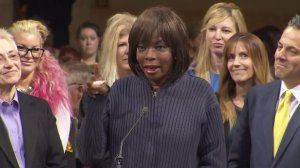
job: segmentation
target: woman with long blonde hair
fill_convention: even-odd
[[[127,50],[128,44],[128,36],[133,23],[136,19],[136,16],[132,15],[128,13],[119,13],[111,17],[107,22],[107,27],[104,33],[103,38],[100,49],[99,62],[99,67],[100,73],[103,78],[107,83],[110,87],[114,82],[114,81],[125,76],[128,76],[131,72],[127,59],[128,49]]]
[[[106,28],[104,32],[100,50],[98,67],[96,69],[96,73],[88,88],[89,95],[85,94],[82,101],[81,106],[81,115],[86,115],[86,113],[98,113],[104,108],[103,104],[99,103],[97,94],[102,94],[106,95],[111,87],[115,81],[119,79],[127,76],[132,74],[131,70],[128,64],[128,50],[129,46],[128,41],[128,37],[132,26],[136,19],[136,16],[128,13],[117,13],[108,19]],[[89,121],[84,118],[83,123],[80,128],[77,140],[78,150],[80,160],[83,164],[88,165],[99,164],[93,156],[101,153],[104,149],[99,148],[99,143],[93,143],[95,139],[100,138],[98,132],[93,134],[91,137],[91,131],[99,128],[95,128],[93,124],[91,124],[95,121]],[[99,85],[94,84],[94,82],[99,82],[96,80],[106,81]],[[100,164],[106,164],[101,162]],[[90,96],[94,96],[94,98]]]
[[[188,73],[196,76],[201,77],[208,81],[216,92],[218,88],[219,72],[222,65],[222,58],[224,46],[229,38],[233,35],[238,32],[247,32],[247,27],[243,16],[240,9],[236,4],[232,3],[223,3],[217,3],[211,6],[206,13],[204,17],[202,22],[202,26],[200,32],[200,44],[199,48],[198,53],[195,58]]]

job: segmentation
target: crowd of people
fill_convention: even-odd
[[[296,168],[300,166],[299,154],[300,148],[300,110],[299,106],[300,98],[300,15],[293,16],[282,32],[277,29],[268,29],[265,35],[260,29],[249,33],[241,10],[236,4],[221,2],[212,5],[205,13],[197,34],[190,35],[183,20],[170,8],[162,6],[152,7],[145,10],[138,16],[126,12],[113,14],[107,21],[103,34],[99,26],[92,22],[85,22],[77,28],[78,50],[68,46],[61,47],[59,52],[52,50],[45,44],[49,35],[49,30],[45,24],[38,20],[26,19],[15,21],[10,27],[0,29],[0,129],[2,133],[0,139],[0,167],[13,168],[67,167],[72,168],[133,168],[147,167],[152,168],[236,168],[281,167]]]

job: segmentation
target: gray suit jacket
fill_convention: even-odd
[[[22,123],[24,143],[25,153],[25,160],[26,168],[60,168],[66,166],[66,162],[61,142],[58,133],[57,128],[55,123],[56,121],[47,102],[41,99],[18,92],[20,107],[21,123]],[[11,144],[9,138],[8,133],[3,121],[0,117],[0,168],[17,168],[19,167]]]
[[[279,96],[281,81],[274,81],[274,82],[264,85],[253,87],[248,93],[243,110],[238,119],[236,129],[233,136],[233,142],[230,150],[229,159],[229,168],[245,168],[249,167],[254,168],[299,168],[300,166],[300,107],[297,108],[289,123],[275,158],[273,158],[273,127],[277,101]]]

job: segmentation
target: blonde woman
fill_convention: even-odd
[[[131,72],[130,68],[128,64],[128,38],[130,30],[136,18],[136,17],[130,14],[126,13],[118,14],[113,16],[109,19],[107,23],[107,27],[103,36],[103,40],[100,48],[99,63],[100,74],[110,87],[114,82],[114,81],[118,79],[129,75]]]
[[[47,27],[38,21],[32,20],[21,20],[13,23],[9,29],[13,36],[17,45],[18,51],[21,58],[21,69],[22,71],[21,78],[17,85],[17,89],[22,92],[44,99],[48,102],[56,119],[56,123],[64,151],[66,149],[69,136],[71,121],[71,112],[69,103],[68,92],[64,71],[60,67],[56,59],[46,50],[43,47],[49,33]]]
[[[238,32],[246,32],[247,30],[246,24],[243,16],[241,12],[239,7],[233,3],[216,3],[209,8],[205,15],[203,19],[201,31],[200,36],[200,44],[198,52],[196,56],[188,73],[196,76],[201,77],[210,82],[214,90],[217,91],[218,88],[219,72],[222,65],[222,59],[223,49],[226,42],[231,36]]]
[[[128,37],[132,26],[137,17],[128,13],[119,13],[112,16],[107,22],[107,27],[103,35],[100,51],[99,60],[99,67],[95,69],[97,72],[95,76],[94,80],[101,80],[106,82],[99,85],[95,84],[89,85],[88,91],[91,95],[95,95],[98,93],[103,94],[107,94],[109,90],[109,87],[111,87],[115,81],[128,75],[132,74],[131,70],[128,64]],[[87,165],[91,165],[95,163],[93,156],[101,153],[102,149],[97,148],[99,144],[90,143],[90,140],[96,138],[98,134],[94,134],[94,137],[91,137],[91,128],[94,126],[91,121],[85,121],[80,128],[78,138],[78,150],[80,159],[83,163]],[[97,95],[95,99],[89,96],[85,95],[82,101],[81,114],[82,115],[86,113],[99,113],[100,109],[104,107],[99,102]]]
[[[217,93],[221,109],[223,119],[225,126],[225,132],[227,143],[227,151],[231,143],[232,139],[231,131],[235,128],[236,120],[242,109],[244,105],[244,99],[248,91],[252,86],[269,82],[272,80],[272,77],[269,64],[267,52],[262,41],[257,37],[250,33],[235,33],[227,42],[224,49],[224,54],[223,56],[224,60],[220,75],[220,87]]]

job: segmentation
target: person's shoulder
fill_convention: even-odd
[[[209,83],[204,79],[203,78],[188,74],[184,74],[183,77],[183,81],[186,82],[190,82],[187,84],[190,84],[192,86],[198,87],[198,85],[200,85],[204,87],[211,87]]]
[[[48,102],[45,100],[41,98],[27,94],[21,93],[23,92],[18,92],[19,100],[20,101],[25,101],[25,100],[30,103],[34,103],[44,105],[48,105]]]
[[[280,80],[276,80],[265,84],[256,85],[251,88],[249,92],[259,93],[259,94],[271,91],[274,91],[274,88],[279,88],[279,87],[281,83],[281,81]]]
[[[185,92],[190,94],[192,96],[199,97],[197,96],[203,97],[203,95],[207,95],[206,97],[210,95],[214,95],[214,92],[211,86],[207,81],[202,78],[194,76],[187,74],[185,74],[182,76],[176,81],[175,88],[180,90],[181,92]]]
[[[112,87],[118,86],[120,85],[124,86],[135,84],[141,81],[142,80],[138,78],[138,77],[134,75],[130,75],[125,77],[124,77],[115,81]]]
[[[272,95],[273,95],[274,92],[279,92],[280,88],[281,82],[282,81],[276,80],[269,83],[264,84],[256,85],[251,88],[250,89],[247,93],[247,96],[248,100],[259,100],[263,101]]]
[[[23,92],[18,92],[18,96],[22,99],[25,99],[33,101],[41,102],[45,102],[47,101],[43,99],[29,94],[21,93]]]
[[[194,76],[196,76],[195,69],[195,67],[198,65],[194,63],[192,63],[189,67],[187,71],[185,72],[188,74]]]
[[[51,109],[49,103],[45,100],[41,98],[34,96],[26,94],[19,92],[18,93],[18,97],[20,105],[20,109],[21,111],[26,110],[30,113],[35,115],[36,116],[46,119],[49,114],[52,114]]]

